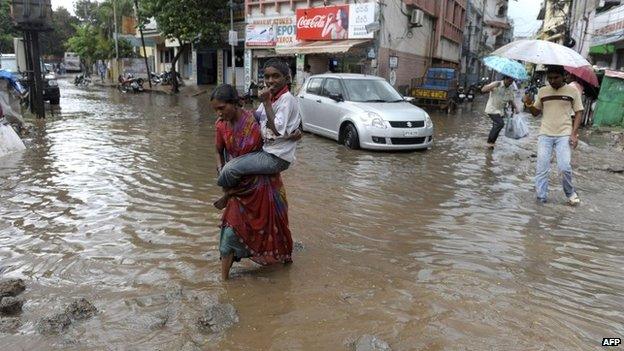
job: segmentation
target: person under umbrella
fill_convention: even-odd
[[[481,92],[488,93],[489,91],[489,97],[486,105],[485,112],[492,120],[492,127],[489,133],[487,141],[487,148],[494,148],[495,144],[500,132],[504,126],[504,109],[506,104],[510,103],[514,113],[518,112],[519,110],[515,103],[515,93],[513,84],[514,80],[512,77],[504,76],[502,81],[495,81],[483,87]]]
[[[568,200],[569,205],[574,206],[580,204],[580,199],[572,183],[571,148],[576,148],[578,141],[578,131],[581,123],[583,107],[580,94],[578,90],[564,81],[565,71],[562,65],[548,65],[547,70],[547,79],[550,85],[540,88],[534,103],[525,97],[524,104],[528,111],[534,116],[542,115],[541,127],[539,131],[535,183],[536,194],[539,202],[546,203],[548,195],[548,184],[552,151],[555,152],[564,192]],[[573,124],[568,113],[571,107],[575,114]]]

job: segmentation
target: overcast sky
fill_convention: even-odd
[[[514,29],[514,36],[528,36],[533,34],[540,28],[541,21],[536,20],[542,0],[509,0],[509,9],[508,14],[514,21],[515,28]],[[53,9],[62,6],[73,12],[73,0],[51,0]],[[391,0],[395,2],[399,0]]]
[[[529,36],[535,33],[539,28],[542,21],[536,20],[542,0],[510,0],[509,5],[508,16],[514,20],[514,36]]]
[[[69,10],[72,14],[73,12],[73,0],[51,0],[52,8],[55,9],[62,6]]]

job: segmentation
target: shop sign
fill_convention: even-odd
[[[297,23],[296,21],[297,39],[302,40],[333,40],[373,38],[375,33],[367,33],[365,26],[375,21],[375,13],[376,7],[375,3],[363,3],[356,4],[332,6],[315,8],[297,9],[296,14]]]
[[[296,35],[297,30],[296,25],[296,16],[281,18],[274,20],[277,29],[277,41],[276,45],[280,47],[285,47],[297,45],[299,42]]]
[[[351,4],[349,14],[350,14],[349,23],[349,39],[363,39],[374,38],[374,32],[368,33],[365,26],[368,24],[375,22],[375,10],[376,8],[375,3],[361,3],[357,4]]]
[[[621,6],[595,16],[593,24],[594,28],[594,35],[592,39],[592,46],[606,44],[621,41],[624,35],[624,6]]]
[[[390,56],[389,59],[389,68],[394,69],[398,68],[398,57],[396,56]]]
[[[296,35],[296,16],[289,16],[291,17],[263,18],[251,19],[247,27],[251,26],[264,28],[268,26],[273,26],[275,35],[273,42],[266,40],[261,43],[254,39],[253,33],[247,33],[246,46],[258,46],[265,47],[280,46],[280,47],[297,45],[299,42]]]
[[[248,24],[246,28],[246,46],[253,46],[268,47],[275,46],[276,42],[276,30],[274,25],[264,25]]]
[[[297,38],[301,40],[333,40],[348,39],[349,5],[341,5],[339,6],[334,6],[318,8],[297,9],[296,13],[297,17]]]

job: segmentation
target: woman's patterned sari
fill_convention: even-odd
[[[222,256],[234,251],[236,261],[247,256],[257,263],[264,265],[280,262],[291,262],[292,244],[291,234],[288,225],[288,207],[285,190],[280,175],[261,175],[245,177],[236,189],[237,195],[230,198],[222,217],[220,250]],[[262,137],[259,125],[251,113],[244,110],[242,116],[233,128],[226,121],[218,120],[216,124],[216,145],[218,149],[224,149],[228,160],[248,153],[262,150]]]

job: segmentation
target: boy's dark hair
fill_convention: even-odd
[[[565,75],[565,70],[563,66],[559,65],[548,65],[546,70],[547,74],[549,73],[553,73],[563,75],[561,76]]]
[[[229,84],[220,84],[212,93],[209,101],[217,100],[232,104],[239,104],[240,100],[237,90],[233,86]]]
[[[278,58],[271,58],[265,63],[264,68],[265,69],[269,67],[275,68],[277,70],[283,75],[289,78],[291,74],[289,65],[285,62],[282,60]]]

